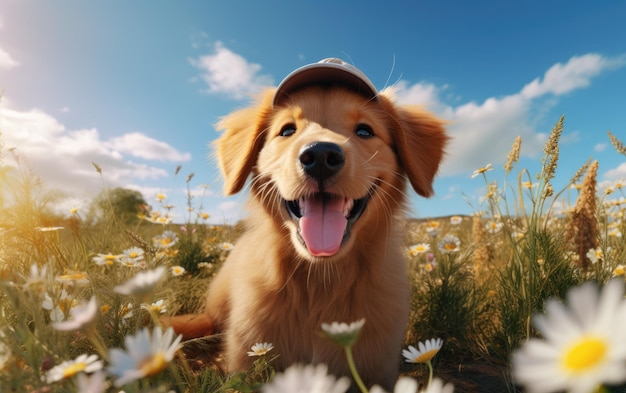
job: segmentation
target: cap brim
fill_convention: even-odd
[[[303,66],[290,73],[279,85],[275,93],[273,104],[277,105],[284,101],[291,93],[304,87],[313,86],[343,86],[367,98],[376,98],[378,94],[377,89],[364,73],[353,66],[335,63],[324,63],[320,62]]]

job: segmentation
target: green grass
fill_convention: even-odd
[[[20,166],[16,168],[5,165],[6,155],[0,143],[3,204],[0,208],[0,385],[2,392],[77,392],[77,376],[49,383],[44,377],[52,367],[83,354],[97,354],[107,365],[110,348],[124,348],[125,338],[145,326],[159,324],[159,316],[195,312],[202,308],[205,290],[229,252],[220,245],[236,242],[240,227],[205,225],[200,206],[189,196],[185,224],[157,224],[141,218],[121,202],[131,197],[118,190],[106,190],[93,207],[60,216],[51,213],[56,199],[39,178]],[[523,168],[514,170],[517,160],[513,146],[504,179],[492,179],[488,170],[479,174],[488,191],[475,216],[461,217],[459,223],[447,216],[432,220],[406,220],[405,247],[423,243],[431,250],[407,255],[412,290],[410,323],[406,333],[406,345],[440,336],[445,343],[433,362],[435,375],[454,383],[457,391],[517,391],[510,377],[509,360],[513,351],[529,338],[537,336],[530,322],[532,315],[542,311],[546,298],[563,298],[569,288],[590,280],[604,283],[617,273],[626,260],[626,246],[617,233],[626,233],[624,190],[620,184],[611,190],[595,190],[595,213],[591,224],[597,228],[596,243],[603,252],[603,259],[585,268],[574,257],[577,246],[567,234],[572,222],[572,185],[579,184],[591,164],[586,162],[564,190],[553,190],[551,184],[558,161],[558,140],[563,127],[562,118],[555,126],[546,145],[540,173],[532,174]],[[160,372],[123,386],[124,392],[199,392],[254,391],[273,378],[272,353],[259,358],[250,370],[233,375],[224,375],[218,370],[217,337],[186,342],[183,351]],[[99,253],[119,254],[133,246],[144,250],[145,269],[168,266],[167,276],[146,296],[126,296],[115,292],[114,287],[132,279],[142,268],[125,266],[119,263],[99,267],[92,258]],[[46,296],[66,319],[72,306],[96,296],[100,309],[94,323],[75,332],[57,331],[52,326],[54,314],[43,306]],[[428,370],[424,365],[403,364],[401,372],[426,383]],[[25,287],[33,265],[48,272],[40,286]],[[88,278],[88,283],[60,284],[57,277],[78,272]],[[174,232],[178,241],[166,249],[154,241],[166,231]],[[459,242],[458,250],[446,249],[440,242],[455,235]],[[165,314],[145,307],[161,299],[166,307]],[[169,269],[178,265],[186,270],[182,276],[173,276]],[[570,210],[556,212],[556,204],[566,204]],[[622,142],[609,135],[618,152]],[[160,205],[162,217],[168,213],[168,205]],[[186,181],[188,188],[193,178],[191,174]],[[41,230],[50,227],[63,227],[57,230]]]

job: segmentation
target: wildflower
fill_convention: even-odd
[[[53,322],[51,326],[57,330],[65,331],[77,330],[89,324],[95,317],[98,311],[98,306],[95,297],[92,297],[88,303],[78,305],[70,309],[71,319],[63,322]]]
[[[409,255],[413,257],[427,252],[430,251],[430,245],[426,243],[422,243],[411,246],[408,251]]]
[[[459,225],[462,223],[463,219],[463,217],[459,216],[453,216],[451,217],[450,218],[450,224],[453,225]]]
[[[101,393],[105,392],[109,385],[106,380],[106,372],[98,371],[89,376],[82,373],[77,375],[77,383],[78,387],[77,391],[83,393]]]
[[[449,383],[445,384],[442,380],[438,378],[433,378],[430,382],[426,390],[421,390],[420,393],[454,393],[454,388],[453,384]]]
[[[342,377],[338,379],[327,373],[327,366],[323,364],[302,366],[304,365],[294,364],[288,368],[282,373],[277,374],[275,378],[269,383],[263,386],[262,393],[317,393],[321,392],[328,393],[345,393],[350,386],[350,380],[346,377]]]
[[[166,306],[164,304],[164,300],[161,299],[149,305],[145,303],[141,305],[141,307],[156,314],[163,314],[167,312]]]
[[[624,280],[610,280],[600,292],[594,283],[588,282],[578,287],[570,289],[567,294],[567,306],[556,300],[548,300],[545,305],[545,314],[535,315],[533,321],[535,327],[544,339],[532,338],[512,355],[512,370],[514,379],[529,391],[546,392],[550,391],[587,392],[595,391],[601,384],[617,384],[626,381],[626,337],[623,333],[623,326],[626,321],[626,304],[624,300]]]
[[[419,350],[414,347],[409,345],[408,350],[403,350],[402,354],[404,357],[406,362],[411,363],[426,363],[430,361],[438,353],[441,348],[443,344],[443,340],[440,338],[433,338],[424,342],[426,343],[419,342],[418,345]]]
[[[483,167],[482,167],[474,171],[471,177],[471,178],[475,178],[480,175],[486,173],[484,172],[490,171],[494,169],[491,163],[490,163]]]
[[[209,262],[199,262],[197,265],[197,267],[202,269],[206,269],[208,270],[213,268],[213,264]]]
[[[437,237],[440,231],[440,223],[437,221],[430,221],[426,223],[426,231],[429,237],[433,238]]]
[[[538,183],[534,183],[529,181],[523,181],[521,184],[522,188],[529,189],[536,188],[538,185]]]
[[[209,213],[205,212],[199,212],[198,215],[198,217],[204,220],[206,220],[210,217]]]
[[[86,272],[79,272],[71,271],[66,274],[57,276],[55,280],[60,283],[65,285],[72,286],[74,285],[81,286],[87,285],[89,282],[88,276]]]
[[[153,240],[153,244],[157,247],[161,249],[166,249],[171,247],[176,244],[178,240],[177,236],[174,232],[167,230],[169,231],[164,231],[162,235],[156,236]]]
[[[234,249],[234,245],[232,243],[228,242],[222,242],[219,246],[220,249],[224,251],[230,251]]]
[[[43,295],[46,291],[48,281],[47,276],[47,265],[44,265],[40,270],[37,264],[32,264],[30,270],[30,275],[24,279],[27,281],[23,284],[23,288],[28,291],[36,295]]]
[[[602,262],[604,259],[604,255],[603,250],[599,247],[594,249],[589,249],[587,253],[586,252],[587,259],[588,257],[592,264],[596,264],[598,262]]]
[[[127,303],[126,305],[122,305],[119,311],[119,315],[122,319],[122,321],[125,321],[130,318],[134,315],[134,311],[133,307],[134,307],[132,303]]]
[[[345,347],[350,347],[357,341],[360,331],[364,325],[365,320],[364,318],[349,324],[336,322],[332,322],[331,324],[326,323],[322,323],[321,327],[325,335],[337,343]]]
[[[608,232],[608,236],[618,238],[622,237],[622,234],[620,229],[616,227],[614,228],[609,228]]]
[[[119,259],[121,263],[127,266],[145,266],[145,263],[141,263],[144,261],[144,249],[137,247],[131,247],[131,248],[124,250],[122,254]]]
[[[109,353],[110,362],[111,364],[109,370],[112,374],[118,377],[113,384],[118,387],[138,379],[156,375],[165,369],[179,348],[182,335],[174,336],[174,330],[170,327],[163,332],[160,326],[156,326],[152,332],[147,328],[144,328],[135,335],[125,337],[126,351],[116,348],[111,349]]]
[[[612,273],[614,277],[615,276],[624,276],[625,274],[625,269],[624,265],[620,265],[622,264],[616,266]]]
[[[424,265],[424,270],[429,273],[433,271],[436,265],[433,263],[432,263],[429,262]]]
[[[251,351],[246,354],[251,357],[258,356],[262,356],[266,354],[271,350],[273,349],[273,344],[269,343],[257,343],[251,347]]]
[[[165,272],[165,266],[160,266],[155,269],[137,273],[134,277],[123,284],[114,287],[114,292],[124,295],[144,295],[150,293],[159,282]]]
[[[63,289],[58,299],[53,300],[47,293],[44,295],[44,299],[42,302],[42,307],[50,312],[50,319],[54,322],[59,322],[65,319],[66,312],[70,312],[72,308],[73,308],[79,305],[78,301],[68,294],[65,289]]]
[[[81,372],[90,373],[103,369],[103,362],[99,360],[97,355],[90,355],[84,354],[79,356],[75,359],[70,361],[65,361],[49,370],[45,376],[46,382],[50,383],[70,378]]]
[[[102,254],[104,253],[98,253],[97,255],[92,258],[92,261],[97,264],[97,265],[102,266],[108,265],[109,266],[114,264],[119,259],[119,255],[114,254],[110,253]]]
[[[172,276],[179,277],[185,274],[186,271],[184,267],[180,266],[172,266],[171,269]]]
[[[167,198],[167,195],[163,193],[157,193],[155,197],[155,199],[159,202],[161,202]]]
[[[502,228],[503,227],[503,223],[498,221],[490,220],[485,226],[485,227],[489,233],[494,234],[499,232]]]
[[[77,215],[80,208],[78,207],[73,207],[69,210],[69,214],[72,215]]]
[[[438,243],[438,247],[441,252],[447,253],[456,252],[460,250],[460,243],[461,245],[460,239],[456,236],[448,234]]]
[[[393,393],[418,393],[418,385],[417,381],[413,378],[407,377],[400,377],[396,382]],[[380,386],[375,385],[370,389],[369,393],[387,393]]]

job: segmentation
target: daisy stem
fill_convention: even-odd
[[[344,346],[346,356],[350,370],[357,385],[362,393],[368,393],[368,389],[365,386],[358,372],[354,363],[353,354],[352,356],[351,346]]]
[[[430,359],[427,363],[429,370],[429,376],[428,385],[429,387],[431,383],[433,378],[433,369],[432,364]]]

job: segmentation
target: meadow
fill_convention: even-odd
[[[475,169],[476,181],[485,182],[484,209],[470,216],[456,216],[425,220],[407,219],[404,223],[407,261],[412,290],[410,323],[407,328],[405,352],[397,354],[404,360],[396,392],[421,392],[611,392],[626,391],[626,301],[624,297],[626,246],[622,234],[626,232],[624,180],[599,190],[596,160],[585,161],[562,190],[552,188],[559,157],[559,139],[563,129],[563,117],[555,125],[545,145],[539,174],[517,167],[521,139],[513,141],[502,179],[491,178],[491,165]],[[257,359],[247,371],[228,375],[219,372],[219,336],[182,342],[160,324],[162,316],[201,311],[204,292],[237,240],[240,225],[209,225],[200,199],[189,194],[183,223],[173,223],[166,195],[157,195],[152,207],[135,191],[107,188],[89,206],[72,209],[64,214],[54,213],[55,194],[10,151],[4,150],[0,133],[0,392],[296,392],[342,392],[347,390],[346,380],[333,378],[323,367],[295,367],[282,374],[272,369],[272,360],[277,356],[270,343],[259,343],[248,353]],[[368,321],[327,321],[338,323],[320,326],[320,332],[346,349],[359,345],[357,332]],[[608,137],[617,152],[626,156],[626,147],[610,132]],[[106,169],[93,162],[93,169],[106,179]],[[358,386],[361,391],[380,392],[380,388]],[[189,190],[193,184],[193,173],[184,179]]]

